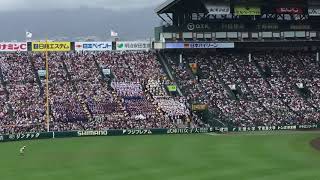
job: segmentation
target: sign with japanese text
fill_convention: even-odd
[[[131,41],[127,41],[123,42],[116,42],[116,50],[147,50],[151,48],[151,42],[147,41],[135,41],[129,42]]]
[[[78,51],[111,51],[112,49],[112,42],[75,42],[75,50]]]
[[[235,47],[234,43],[185,43],[184,46],[186,48],[190,48],[194,49],[198,48],[202,49],[206,49],[223,48],[233,48]]]
[[[69,42],[32,42],[32,51],[37,52],[43,52],[47,50],[48,51],[54,52],[58,52],[71,51],[71,43]]]
[[[27,51],[27,42],[19,42],[15,43],[5,42],[4,43],[0,43],[0,52],[12,52]]]
[[[318,8],[309,8],[308,10],[308,14],[311,16],[320,16],[320,7]]]
[[[261,9],[258,7],[235,7],[234,9],[235,15],[240,16],[250,16],[261,15]]]
[[[235,46],[235,44],[233,43],[211,43],[207,42],[209,43],[166,43],[166,48],[169,49],[190,49],[188,48],[195,49],[209,49],[230,48],[234,48]]]
[[[301,14],[303,13],[303,9],[301,8],[296,8],[292,7],[290,8],[277,8],[276,11],[278,14]]]
[[[230,12],[230,7],[227,5],[208,5],[210,4],[206,5],[207,11],[208,9],[208,14],[214,14],[212,15],[220,14],[225,15],[230,14],[231,10]]]

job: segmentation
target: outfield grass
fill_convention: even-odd
[[[201,135],[144,136],[108,137],[61,139],[17,142],[0,144],[0,180],[216,180],[320,180],[320,152],[311,148],[309,142],[316,137],[320,137],[320,133],[298,133],[294,134],[269,135],[265,136],[257,135],[223,135],[219,136]],[[24,145],[28,146],[25,157],[19,156],[19,148]]]

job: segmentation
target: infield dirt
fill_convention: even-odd
[[[320,151],[320,138],[319,138],[312,140],[310,143],[312,147]]]

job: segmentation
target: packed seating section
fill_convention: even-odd
[[[200,102],[201,103],[207,103],[218,118],[229,124],[240,126],[269,125],[308,124],[318,122],[320,118],[319,99],[319,62],[316,61],[315,53],[279,51],[280,52],[257,52],[251,53],[251,60],[248,53],[224,52],[206,52],[202,53],[188,52],[183,52],[183,61],[180,62],[179,53],[168,52],[164,54],[175,75],[190,103]],[[297,83],[302,83],[306,89],[310,91],[310,96],[307,97],[298,90]],[[198,65],[198,72],[193,74],[188,64],[195,63]],[[236,93],[232,90],[236,86]]]
[[[223,124],[241,126],[270,125],[307,124],[319,122],[320,116],[320,67],[313,52],[253,52],[250,60],[247,53],[229,52],[183,52],[183,59],[180,63],[180,52],[161,52],[165,61],[169,66],[174,76],[170,81],[158,59],[155,51],[129,51],[127,52],[95,52],[49,53],[49,70],[50,130],[55,131],[80,130],[95,130],[137,128],[171,128],[193,126],[191,127],[207,126],[192,110],[192,104],[208,104],[208,109]],[[8,53],[0,55],[1,82],[0,87],[0,134],[46,131],[46,79],[38,75],[38,70],[46,70],[45,55],[40,53]],[[176,83],[182,91],[182,96],[168,92],[166,86]],[[197,72],[193,72],[190,63],[197,63]],[[107,75],[103,73],[102,69],[110,69],[111,74]],[[298,84],[304,86],[299,89]]]
[[[185,120],[189,113],[181,115],[181,111],[173,111],[169,113],[167,109],[158,105],[154,98],[156,96],[166,96],[169,100],[174,101],[174,97],[167,95],[166,86],[169,82],[156,57],[156,52],[103,52],[88,53],[84,52],[76,53],[49,53],[49,88],[50,110],[50,130],[55,131],[80,130],[98,130],[134,128],[164,128],[187,127]],[[1,54],[0,59],[3,82],[0,87],[1,105],[0,122],[0,134],[42,131],[46,131],[46,78],[38,76],[38,70],[46,70],[46,59],[44,54],[38,53],[20,53],[18,54]],[[110,68],[112,75],[104,75],[102,69]],[[176,104],[178,109],[186,104]]]

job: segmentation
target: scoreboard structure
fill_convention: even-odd
[[[162,20],[162,25],[155,28],[155,42],[248,42],[270,42],[293,41],[311,41],[315,42],[320,41],[320,0],[168,0],[155,9],[156,13]]]

